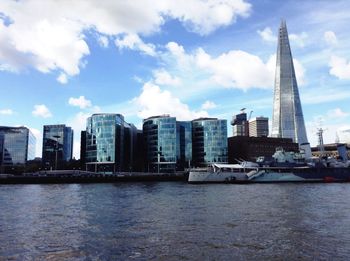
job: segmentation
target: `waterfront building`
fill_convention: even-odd
[[[125,123],[124,126],[124,170],[127,171],[134,171],[136,170],[135,166],[136,166],[135,160],[136,162],[136,156],[135,154],[138,149],[137,145],[137,137],[138,131],[135,125],[130,123]]]
[[[273,109],[272,128],[272,137],[290,138],[300,146],[309,144],[308,142],[306,132],[303,115],[296,78],[288,35],[287,29],[285,21],[282,21],[279,30],[277,53],[274,93]]]
[[[14,127],[0,126],[0,164],[2,172],[8,167],[18,166],[25,165],[28,160],[33,160],[35,157],[35,148],[36,140],[33,134],[28,128],[24,127]]]
[[[85,140],[86,144],[84,157],[86,165],[86,170],[92,171],[109,173],[119,171],[130,171],[132,167],[133,157],[135,150],[133,144],[137,129],[132,125],[125,122],[123,115],[110,113],[101,113],[97,114],[94,114],[87,119],[87,123]]]
[[[249,121],[249,136],[254,137],[267,137],[269,133],[268,120],[268,118],[266,117],[257,117],[250,120]]]
[[[293,140],[289,138],[282,138],[260,137],[234,136],[236,137],[228,137],[228,162],[232,164],[235,163],[239,160],[244,160],[251,161],[255,162],[258,157],[263,156],[268,158],[272,156],[275,152],[278,147],[282,148],[286,151],[292,151],[296,152],[300,150],[297,143],[293,142]]]
[[[191,121],[177,121],[176,123],[177,139],[177,170],[185,170],[183,169],[188,168],[191,166],[192,156],[192,125]]]
[[[80,146],[80,167],[81,169],[85,169],[86,159],[86,130],[82,130],[84,131],[81,131]]]
[[[64,162],[68,162],[72,159],[73,149],[73,128],[69,127],[64,124],[58,124],[54,125],[43,125],[43,138],[42,161],[44,168],[55,169],[60,168]]]
[[[192,121],[192,147],[193,165],[197,167],[206,166],[213,163],[227,163],[227,121],[215,118],[200,118]]]
[[[231,122],[232,128],[232,132],[233,136],[249,136],[249,131],[247,118],[247,114],[243,111],[242,112],[238,114],[233,116]]]
[[[145,154],[146,170],[150,172],[174,172],[177,170],[183,170],[191,165],[192,157],[192,125],[191,121],[176,121],[176,118],[168,115],[162,115],[158,116],[153,116],[148,118],[143,121],[143,131]]]
[[[146,153],[145,158],[148,172],[175,172],[176,168],[177,152],[177,135],[176,118],[168,115],[162,115],[160,116],[155,116],[147,118],[143,122],[143,131],[145,150]]]

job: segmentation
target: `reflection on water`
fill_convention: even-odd
[[[350,184],[267,184],[245,185],[190,185],[183,183],[136,183],[131,184],[40,185],[10,185],[0,186],[0,260],[169,260],[262,260],[294,260],[328,259],[350,260]]]

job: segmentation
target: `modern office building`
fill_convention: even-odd
[[[282,21],[279,30],[276,67],[274,93],[272,126],[272,137],[289,138],[300,145],[308,144],[302,109],[299,94],[292,56],[289,42],[287,29],[285,21]]]
[[[242,112],[238,114],[233,116],[231,121],[232,129],[232,135],[235,136],[249,136],[249,130],[248,126],[247,115],[245,112]]]
[[[61,168],[64,162],[68,162],[72,159],[73,149],[73,129],[63,124],[58,124],[56,125],[44,125],[43,130],[43,140],[42,161],[44,168],[49,169],[57,169]]]
[[[188,168],[191,166],[192,156],[192,125],[191,121],[177,121],[176,123],[177,137],[177,170],[185,170],[183,169]]]
[[[127,171],[135,171],[136,169],[136,163],[135,165],[136,156],[135,154],[138,149],[137,145],[137,137],[138,131],[135,125],[134,125],[130,123],[125,123],[124,126],[124,170]]]
[[[146,166],[146,170],[149,172],[175,172],[176,168],[177,154],[177,135],[176,118],[168,115],[162,115],[160,116],[155,116],[147,118],[143,122],[143,132],[145,148],[146,156],[145,154]]]
[[[84,131],[81,131],[80,148],[80,167],[81,169],[85,169],[86,159],[86,130],[82,130]]]
[[[249,121],[249,136],[252,137],[267,137],[269,133],[268,120],[268,118],[266,117],[257,117],[250,120]]]
[[[8,167],[25,165],[28,160],[33,160],[35,157],[35,148],[36,140],[33,134],[28,128],[24,127],[14,127],[0,126],[0,160],[1,172]]]
[[[192,146],[193,166],[199,167],[206,166],[213,163],[227,163],[227,121],[215,118],[200,118],[192,121]]]
[[[176,121],[176,118],[168,115],[161,115],[147,118],[143,122],[143,127],[144,147],[146,152],[145,159],[146,165],[144,170],[151,172],[174,172],[177,170],[183,170],[191,165],[192,159],[192,125],[191,121]]]
[[[85,154],[82,153],[85,160],[85,169],[91,171],[109,173],[121,171],[128,171],[132,170],[132,164],[134,157],[135,150],[134,145],[136,143],[134,139],[137,135],[137,129],[132,125],[125,122],[123,115],[110,113],[100,113],[98,114],[94,114],[87,119],[87,123],[85,141]]]
[[[255,162],[258,157],[263,156],[268,158],[272,156],[275,152],[276,148],[280,147],[287,151],[292,151],[296,152],[299,151],[298,144],[292,141],[292,139],[286,138],[257,137],[237,136],[233,137],[228,137],[228,162],[232,164],[242,160],[252,161]]]

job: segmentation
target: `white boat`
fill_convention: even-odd
[[[189,174],[188,182],[191,183],[243,183],[248,181],[248,173],[252,171],[255,172],[258,170],[259,165],[256,163],[244,161],[239,164],[225,164],[215,163],[205,169],[192,169]]]

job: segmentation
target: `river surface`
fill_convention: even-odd
[[[0,185],[0,260],[170,260],[350,260],[350,184],[265,184],[231,185],[222,184],[192,185],[180,182],[158,183],[81,184],[39,185]]]

